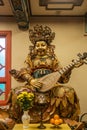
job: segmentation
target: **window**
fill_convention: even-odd
[[[11,68],[11,31],[0,31],[0,105],[4,105],[6,104],[6,100],[8,96],[11,86],[11,77],[9,73],[9,71]]]

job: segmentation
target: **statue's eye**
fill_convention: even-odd
[[[36,47],[39,47],[39,44],[37,44]]]
[[[42,46],[45,46],[45,44],[42,44]]]

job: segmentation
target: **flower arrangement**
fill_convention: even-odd
[[[23,111],[24,110],[25,111],[33,107],[34,99],[34,93],[33,92],[29,90],[30,91],[26,91],[26,89],[24,90],[19,92],[17,96],[17,103],[19,104]],[[27,90],[28,90],[28,89],[27,88]]]

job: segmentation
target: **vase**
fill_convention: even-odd
[[[23,111],[22,120],[24,130],[25,129],[29,128],[30,119],[30,115],[27,113],[30,111],[26,110],[28,111]]]

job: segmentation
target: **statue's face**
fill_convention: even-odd
[[[45,55],[47,51],[47,43],[44,41],[39,41],[37,42],[36,42],[35,46],[35,50],[38,55]]]

